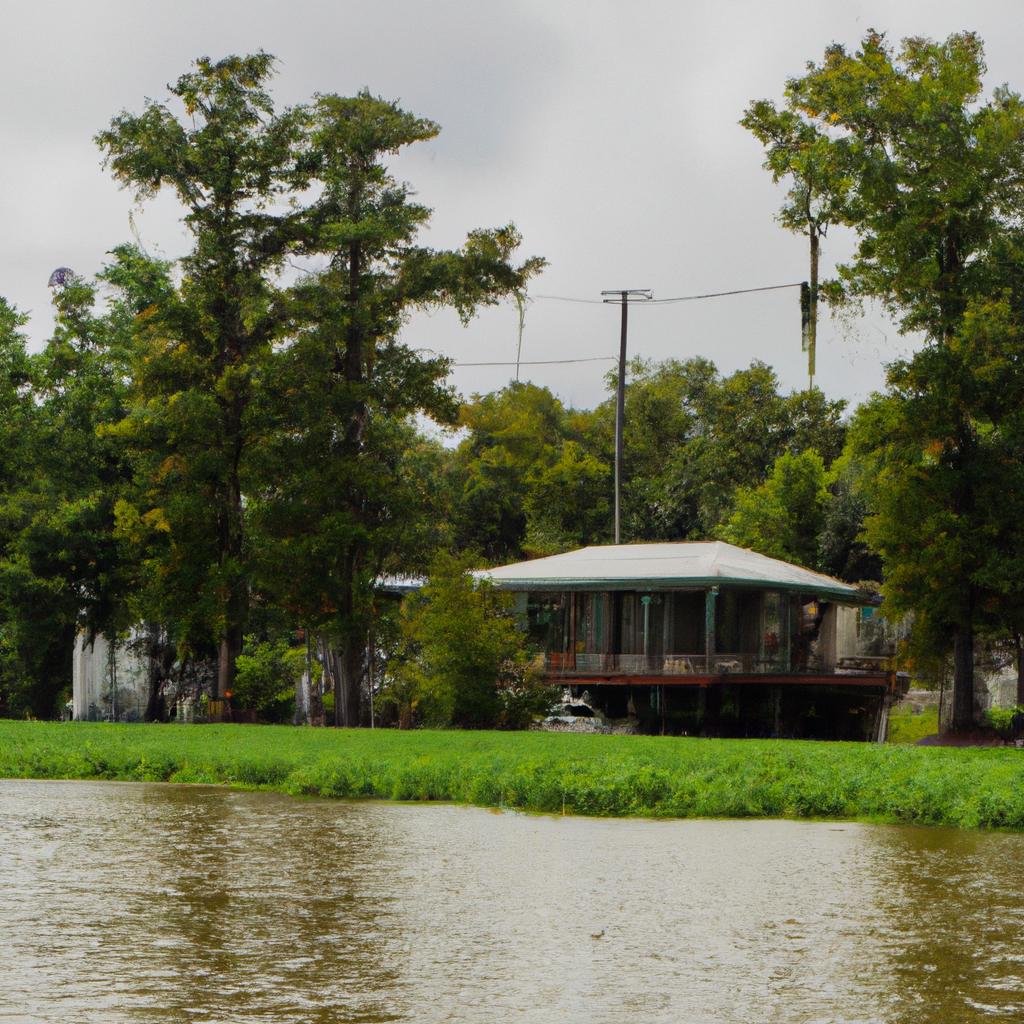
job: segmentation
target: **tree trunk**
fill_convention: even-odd
[[[1024,637],[1019,633],[1014,635],[1016,654],[1017,681],[1016,692],[1016,702],[1017,706],[1024,707]]]
[[[974,692],[974,641],[973,626],[957,626],[954,632],[954,666],[952,732],[967,732],[975,726]]]
[[[164,720],[166,710],[164,706],[162,688],[167,674],[163,671],[162,644],[162,631],[159,625],[147,622],[146,627],[146,649],[148,676],[148,694],[145,721],[151,722]]]
[[[311,672],[307,665],[296,683],[295,702],[295,710],[292,723],[297,726],[311,725],[310,709],[311,679]]]
[[[345,643],[341,651],[332,653],[334,673],[335,711],[335,726],[358,727],[361,723],[361,706],[363,666],[364,662],[362,644],[349,638]]]
[[[226,403],[224,410],[224,433],[231,446],[231,460],[224,491],[221,496],[219,531],[219,561],[226,589],[224,601],[224,628],[219,645],[217,695],[219,699],[229,699],[234,687],[237,657],[241,653],[248,612],[248,583],[242,566],[244,542],[244,512],[240,475],[244,439],[243,424],[244,404],[240,398],[236,397]],[[230,360],[237,363],[240,356]]]
[[[229,699],[233,692],[236,670],[237,657],[241,653],[243,642],[243,626],[239,623],[228,626],[219,644],[218,664],[217,699]]]
[[[317,682],[314,678],[313,667],[312,644],[310,632],[305,630],[306,662],[304,672],[297,684],[295,724],[303,724],[315,727],[324,727],[324,715],[322,682]],[[326,668],[323,676],[326,678]]]
[[[296,683],[294,724],[298,726],[311,724],[312,683],[312,664],[311,643],[308,630],[305,630],[305,664],[303,672]]]

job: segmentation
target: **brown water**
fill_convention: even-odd
[[[505,1022],[961,1022],[1024,1021],[1024,837],[866,825],[764,821],[657,822],[535,817],[456,807],[314,802],[218,789],[135,784],[0,782],[0,1023],[15,1022]]]

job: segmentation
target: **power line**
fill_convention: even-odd
[[[469,362],[459,362],[451,364],[456,367],[514,366],[519,365],[525,366],[534,365],[549,365],[592,362],[601,361],[615,361],[617,356],[597,356],[580,358],[555,360],[517,361]]]
[[[588,304],[596,304],[605,305],[604,301],[591,299],[553,295],[530,294],[530,298],[537,299],[566,302]]]
[[[713,293],[709,293],[650,300],[656,304],[667,304],[711,298],[770,291],[801,287],[802,281],[793,283],[742,289],[738,289]]]
[[[680,303],[690,301],[788,289],[801,287],[802,281],[782,284],[672,297],[661,299],[645,298],[643,304],[647,305]],[[483,367],[557,365],[563,365],[616,360],[616,356],[596,356],[572,359],[463,362],[452,363],[452,367]],[[597,305],[620,304],[608,299],[591,299],[576,297],[545,294],[532,294],[527,298],[544,300]]]
[[[660,304],[669,304],[696,300],[786,289],[800,287],[801,282],[793,282],[784,284],[738,289],[709,293],[705,293],[659,299],[649,299],[645,304],[649,305]],[[531,298],[544,300],[591,304],[606,304],[605,300],[599,300],[576,297],[542,294],[532,294]]]

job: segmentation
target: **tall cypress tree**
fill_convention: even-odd
[[[229,693],[247,619],[249,595],[243,490],[250,448],[259,428],[253,417],[261,364],[268,359],[283,322],[278,276],[297,218],[286,202],[303,183],[299,163],[304,122],[300,110],[276,113],[266,87],[274,61],[267,53],[258,54],[215,61],[202,58],[170,88],[171,105],[150,101],[141,114],[122,113],[96,138],[116,179],[145,199],[168,187],[181,201],[193,248],[181,262],[182,283],[140,320],[140,351],[136,366],[134,404],[127,430],[146,457],[149,485],[142,513],[168,533],[172,542],[163,568],[206,611],[219,645],[218,696]]]

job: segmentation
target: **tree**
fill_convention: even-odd
[[[517,687],[527,671],[526,636],[516,623],[510,596],[497,592],[489,582],[477,580],[468,572],[472,560],[442,554],[433,562],[428,583],[404,604],[401,615],[403,652],[395,672],[394,694],[400,703],[400,717],[407,722],[415,709],[429,725],[454,725],[467,728],[493,728],[499,721],[502,708],[502,692]]]
[[[1022,634],[1024,522],[1024,376],[1019,367],[1020,319],[1005,299],[988,304],[972,299],[960,331],[948,345],[930,347],[911,360],[894,364],[889,370],[889,390],[858,410],[850,433],[850,454],[864,466],[857,485],[870,510],[864,532],[869,545],[881,554],[886,570],[884,593],[892,614],[915,613],[915,645],[924,655],[947,655],[967,621],[972,634],[1016,640]],[[973,435],[970,459],[950,459],[945,440],[961,429],[967,415]],[[957,674],[953,684],[962,686],[954,703],[955,728],[968,728],[973,720],[973,696]]]
[[[243,652],[237,659],[236,702],[239,707],[256,711],[264,721],[288,722],[294,709],[296,687],[306,668],[305,648],[292,647],[283,639],[261,641],[249,636]]]
[[[828,465],[841,452],[844,430],[841,419],[844,403],[828,401],[819,390],[781,395],[777,378],[771,368],[759,362],[723,377],[709,359],[693,359],[655,364],[634,360],[630,367],[631,377],[626,399],[624,506],[627,538],[637,540],[701,539],[714,535],[731,513],[737,488],[760,486],[781,454],[815,448]],[[613,405],[609,400],[594,412],[590,445],[601,457],[612,450]]]
[[[430,516],[430,505],[421,501],[425,478],[415,472],[426,452],[409,431],[410,418],[425,415],[445,424],[454,421],[455,402],[446,381],[449,365],[444,358],[424,358],[399,340],[398,333],[413,310],[452,306],[466,323],[477,308],[522,290],[544,261],[532,257],[515,266],[511,260],[521,241],[514,226],[472,231],[461,249],[435,251],[416,243],[431,214],[387,171],[386,157],[435,136],[440,129],[433,123],[365,92],[354,97],[322,96],[306,114],[308,133],[303,159],[315,197],[299,214],[298,253],[327,263],[289,290],[290,340],[281,360],[287,409],[276,408],[287,424],[257,488],[265,532],[273,543],[291,541],[297,523],[305,526],[299,546],[316,554],[317,562],[290,597],[306,624],[327,631],[338,655],[330,658],[335,698],[335,724],[360,724],[363,659],[373,612],[373,581],[384,568],[403,565],[403,555],[423,554],[415,525]]]
[[[853,258],[841,266],[825,292],[838,303],[876,297],[896,318],[902,330],[924,332],[927,347],[918,356],[890,368],[889,399],[873,406],[864,419],[879,431],[861,452],[876,451],[886,470],[866,532],[885,562],[885,595],[891,610],[914,609],[936,638],[951,635],[954,652],[954,729],[968,728],[973,720],[973,653],[975,630],[988,619],[985,579],[988,573],[981,537],[1004,534],[1006,523],[994,521],[986,495],[1002,428],[977,388],[973,318],[1015,286],[1024,165],[1024,109],[1019,96],[1004,86],[980,103],[984,65],[981,41],[970,32],[951,36],[943,43],[912,37],[895,49],[873,30],[853,55],[836,44],[802,76],[786,83],[786,108],[828,141],[831,189],[841,218],[859,237]],[[1018,372],[1014,361],[1003,362],[997,374],[1012,384]]]
[[[161,288],[162,274],[130,247],[119,247],[94,284],[70,275],[54,292],[55,330],[42,352],[29,357],[12,329],[19,321],[9,309],[1,319],[7,370],[3,420],[11,436],[3,438],[5,485],[0,496],[0,605],[4,610],[3,634],[9,656],[16,653],[22,698],[36,714],[52,714],[57,693],[70,683],[71,653],[76,630],[115,634],[133,621],[131,595],[136,576],[130,555],[115,529],[115,509],[131,478],[131,466],[111,429],[126,413],[132,321]]]
[[[562,442],[557,460],[548,465],[542,464],[534,466],[527,477],[527,491],[524,503],[527,524],[523,547],[531,556],[555,554],[577,547],[608,541],[611,510],[609,496],[610,467],[595,455],[586,451],[579,441],[567,439]]]
[[[734,511],[721,534],[723,540],[752,549],[766,555],[815,569],[820,567],[819,539],[829,495],[826,485],[826,472],[821,456],[810,448],[797,455],[785,453],[777,459],[769,479],[757,488],[742,488],[737,492]]]
[[[815,370],[820,244],[832,224],[842,219],[847,183],[837,162],[837,153],[827,133],[794,109],[778,110],[770,100],[759,100],[750,105],[740,123],[757,137],[766,149],[765,168],[771,172],[774,182],[789,178],[790,187],[777,218],[784,228],[807,235],[809,244],[809,290],[804,342],[808,357],[809,388],[813,387]]]
[[[516,382],[489,394],[475,397],[460,409],[460,423],[467,431],[452,460],[451,473],[456,504],[457,542],[460,548],[480,550],[489,560],[511,561],[527,552],[546,554],[609,537],[610,473],[609,464],[587,449],[584,438],[587,415],[568,410],[548,388]]]
[[[830,475],[830,497],[825,509],[819,540],[821,567],[826,573],[848,582],[879,581],[882,576],[882,566],[878,555],[869,549],[863,537],[865,519],[870,511],[866,493],[865,465],[848,450],[833,466]]]
[[[277,275],[294,234],[297,215],[284,201],[305,183],[299,163],[303,118],[297,109],[276,114],[266,87],[274,59],[260,53],[213,62],[203,57],[169,89],[177,109],[150,100],[142,114],[120,113],[96,138],[116,179],[144,199],[170,187],[182,204],[194,247],[182,263],[181,288],[162,294],[141,324],[133,406],[123,434],[133,438],[149,483],[148,506],[137,510],[169,535],[168,556],[161,569],[195,600],[219,643],[218,695],[230,692],[247,617],[249,595],[243,494],[249,450],[260,429],[251,416],[261,363],[269,358],[283,322]]]
[[[33,621],[25,600],[35,589],[36,580],[17,545],[25,520],[22,499],[23,490],[32,486],[39,429],[39,415],[31,389],[33,374],[22,329],[27,319],[4,300],[0,298],[0,716],[18,713],[34,706],[37,714],[43,710],[34,699],[29,665],[35,637],[30,634]]]

